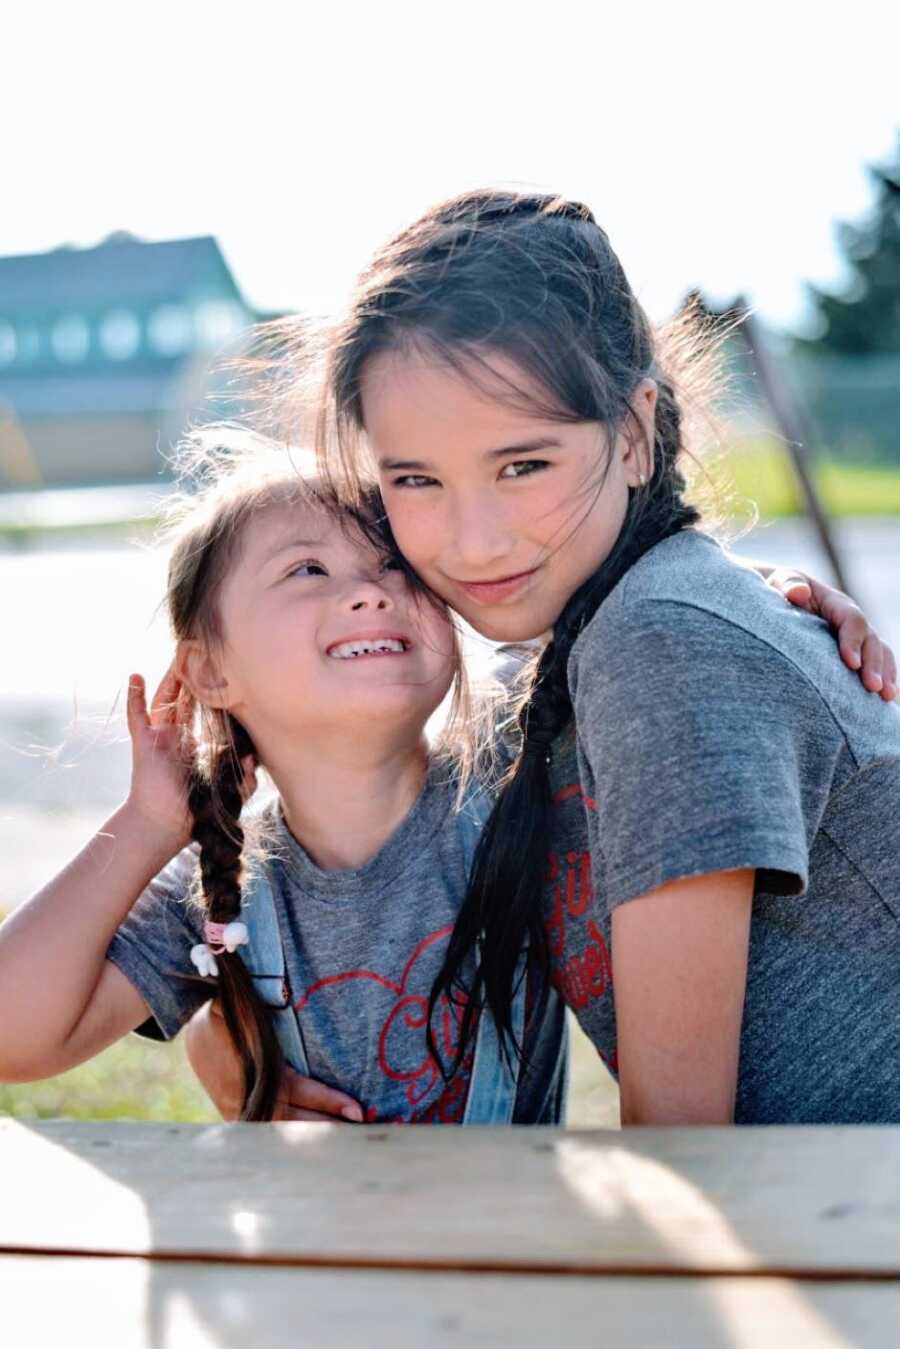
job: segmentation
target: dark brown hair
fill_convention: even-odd
[[[551,810],[548,762],[552,744],[573,716],[565,670],[573,643],[600,603],[638,558],[662,539],[699,521],[699,511],[687,501],[680,461],[685,442],[683,399],[704,419],[720,386],[718,355],[726,333],[705,323],[695,308],[655,333],[603,231],[586,206],[559,197],[479,190],[440,204],[387,244],[360,277],[348,314],[333,334],[317,439],[326,469],[360,496],[375,474],[366,444],[360,382],[370,358],[384,351],[423,351],[480,388],[542,418],[604,424],[610,446],[617,431],[633,438],[641,432],[630,402],[638,383],[649,375],[658,386],[650,481],[631,492],[624,526],[608,558],[568,601],[540,658],[518,713],[521,749],[482,834],[467,895],[431,998],[432,1014],[440,994],[467,994],[455,1070],[463,1057],[480,1007],[490,1006],[507,1051],[512,1047],[511,1004],[517,957],[526,939],[546,990],[550,964],[541,906]],[[508,357],[525,378],[501,382],[489,359],[494,353]],[[602,485],[609,461],[601,459],[583,494],[586,502]],[[474,982],[466,988],[462,970],[473,951],[477,960]],[[431,1051],[439,1056],[429,1029]]]

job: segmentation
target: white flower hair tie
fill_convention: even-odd
[[[249,932],[244,922],[235,921],[225,924],[206,921],[204,925],[205,942],[194,945],[190,953],[190,959],[203,977],[210,977],[218,975],[218,967],[215,956],[226,951],[232,954],[240,945],[249,944]]]

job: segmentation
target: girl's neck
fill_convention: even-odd
[[[423,788],[428,764],[428,750],[424,738],[401,747],[374,749],[348,735],[346,744],[325,754],[293,756],[289,769],[281,766],[279,755],[267,766],[279,793],[286,826],[319,867],[325,870],[358,869],[375,856],[411,810]]]

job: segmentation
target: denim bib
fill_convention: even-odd
[[[239,916],[248,929],[249,942],[238,948],[262,1001],[270,1008],[277,1037],[287,1063],[302,1076],[310,1076],[309,1066],[285,974],[285,960],[273,894],[263,868],[249,880]],[[502,1052],[493,1016],[488,1011],[480,1016],[476,1032],[473,1066],[462,1124],[509,1124],[513,1119],[520,1062],[514,1054],[512,1064]],[[480,832],[491,810],[491,801],[480,787],[469,792],[456,815],[468,876]],[[517,1043],[522,1044],[525,1014],[527,952],[523,947],[514,979],[512,1027]],[[565,1039],[560,1054],[566,1054]]]

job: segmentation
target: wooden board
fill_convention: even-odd
[[[720,1129],[570,1132],[554,1129],[361,1128],[343,1125],[186,1125],[3,1121],[0,1128],[0,1250],[210,1255],[236,1260],[501,1270],[617,1272],[642,1271],[900,1276],[900,1127]]]
[[[11,1345],[90,1345],[92,1349],[292,1349],[456,1349],[466,1345],[544,1349],[563,1344],[568,1349],[682,1349],[767,1349],[788,1344],[792,1349],[896,1349],[900,1310],[900,1284],[879,1282],[821,1284],[750,1278],[647,1279],[312,1270],[87,1257],[0,1256],[3,1340]]]

